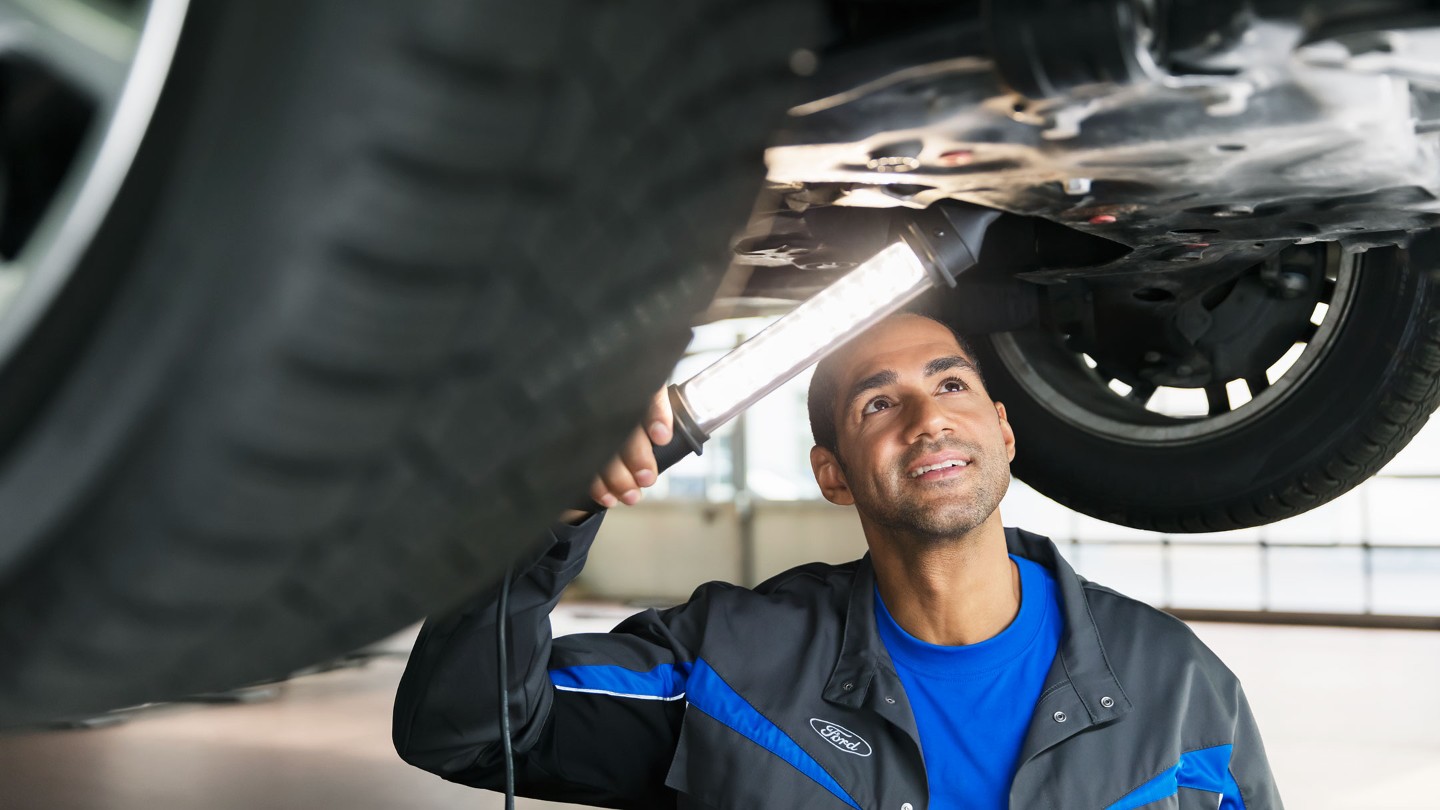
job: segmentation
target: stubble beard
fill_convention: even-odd
[[[924,448],[925,454],[957,449],[966,452],[973,460],[962,481],[968,480],[968,487],[959,482],[938,486],[944,491],[921,496],[902,468],[896,471],[890,485],[862,501],[857,496],[857,507],[874,523],[894,533],[926,546],[932,546],[960,542],[994,513],[1008,489],[1010,478],[1008,462],[981,452],[979,447],[971,444],[950,443]]]

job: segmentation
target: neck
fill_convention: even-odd
[[[914,637],[932,644],[952,646],[974,644],[996,636],[1013,621],[1020,607],[1019,572],[1007,554],[1003,527],[998,510],[983,523],[960,537],[939,539],[911,537],[870,524],[864,526],[880,593],[888,610],[897,623]]]

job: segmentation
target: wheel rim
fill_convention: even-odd
[[[1355,256],[1331,247],[1327,255],[1326,284],[1309,329],[1298,335],[1290,351],[1267,370],[1267,378],[1227,380],[1220,383],[1223,394],[1208,386],[1204,389],[1169,389],[1153,387],[1146,391],[1120,384],[1085,355],[1067,347],[1063,335],[1037,331],[1000,333],[990,338],[998,358],[1011,377],[1044,411],[1082,431],[1107,440],[1134,445],[1178,445],[1195,443],[1227,434],[1274,412],[1309,378],[1331,349],[1348,313],[1356,290],[1359,264]],[[1194,396],[1159,396],[1176,390],[1197,392],[1208,407],[1205,414],[1185,413],[1187,406],[1193,410]],[[1216,401],[1222,395],[1229,399],[1218,411]],[[1235,383],[1244,385],[1236,397]]]
[[[24,201],[38,210],[38,216],[0,261],[0,368],[13,355],[64,287],[109,210],[135,158],[169,72],[189,0],[0,0],[0,56],[8,67],[49,82],[87,108],[86,123],[57,183],[45,190],[40,202]],[[26,161],[24,151],[7,154],[12,161]],[[7,188],[6,214],[16,207]]]

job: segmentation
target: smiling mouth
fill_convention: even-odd
[[[953,459],[930,465],[920,467],[910,473],[909,477],[913,479],[928,475],[934,473],[942,473],[947,470],[954,468],[963,468],[968,467],[969,462],[958,459]]]

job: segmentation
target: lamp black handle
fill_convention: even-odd
[[[657,463],[657,473],[663,473],[690,454],[701,455],[701,448],[697,444],[693,444],[685,432],[676,430],[667,444],[657,445],[652,442],[651,447]]]

